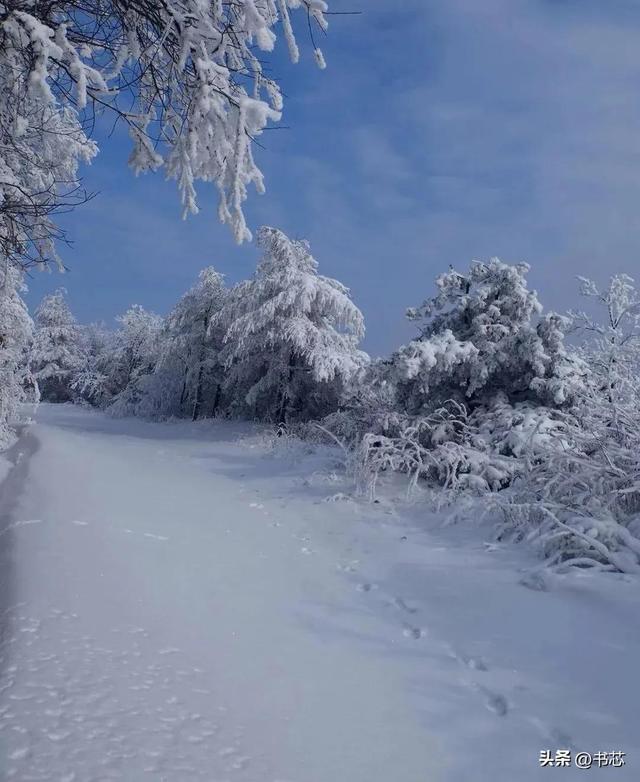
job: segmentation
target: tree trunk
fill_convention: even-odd
[[[221,385],[219,382],[216,387],[216,390],[211,411],[212,418],[214,416],[218,408],[219,403],[221,394]]]
[[[195,396],[193,409],[192,420],[195,421],[199,417],[201,405],[201,392],[202,388],[203,368],[204,370],[203,362],[201,362],[199,367],[198,378],[195,391]]]
[[[183,383],[180,398],[180,402],[179,404],[180,410],[181,412],[186,401],[187,395],[187,386],[188,370],[188,366],[185,367]]]
[[[209,317],[207,314],[204,319],[202,336],[200,352],[198,377],[195,391],[195,395],[192,419],[194,422],[199,416],[201,407],[202,395],[202,386],[204,370],[204,363],[206,355],[205,347],[205,343],[209,325]]]
[[[287,414],[290,403],[289,388],[293,378],[295,367],[295,357],[292,350],[289,357],[288,366],[287,381],[282,393],[281,403],[277,423],[287,424]]]

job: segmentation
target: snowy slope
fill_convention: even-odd
[[[115,420],[73,407],[43,405],[21,446],[25,452],[4,488],[0,533],[3,639],[0,680],[0,778],[10,780],[146,780],[232,782],[526,782],[550,775],[569,780],[604,774],[621,781],[640,779],[640,711],[637,682],[640,636],[638,583],[628,578],[576,575],[554,578],[547,592],[521,586],[522,571],[536,564],[524,547],[486,546],[491,533],[474,522],[447,527],[417,508],[355,502],[334,468],[332,451],[270,450],[260,430],[235,423],[157,424]],[[623,750],[628,765],[614,769],[539,768],[539,751],[566,747],[576,751]]]

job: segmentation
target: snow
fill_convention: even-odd
[[[15,447],[23,451],[0,491],[0,614],[3,618],[0,672],[0,751],[6,780],[238,780],[242,782],[490,782],[538,780],[540,750],[625,751],[628,764],[611,775],[617,780],[639,779],[637,668],[640,640],[637,579],[610,574],[531,575],[536,562],[526,547],[490,544],[491,530],[474,519],[447,526],[420,506],[356,501],[336,465],[336,452],[273,439],[257,426],[223,421],[155,424],[113,418],[69,405],[40,405],[37,419]],[[562,768],[562,779],[580,779],[589,772]]]

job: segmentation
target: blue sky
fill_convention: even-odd
[[[257,157],[266,175],[267,194],[252,196],[246,208],[251,228],[267,223],[310,241],[321,271],[348,284],[368,323],[364,347],[375,355],[387,353],[414,333],[403,312],[431,294],[434,277],[451,264],[462,269],[472,260],[497,256],[508,262],[529,261],[530,279],[547,308],[563,310],[577,305],[575,277],[579,273],[604,281],[614,272],[640,272],[640,2],[629,0],[331,0],[331,11],[363,9],[361,16],[332,17],[329,37],[321,42],[329,68],[318,72],[308,48],[299,66],[288,65],[282,51],[272,62],[287,94],[283,124],[291,129],[265,132]],[[30,281],[29,303],[62,284],[68,289],[71,306],[80,320],[109,320],[135,302],[164,314],[204,267],[213,264],[233,283],[251,274],[259,255],[253,246],[236,247],[226,227],[216,223],[214,191],[200,187],[201,214],[183,223],[175,184],[153,175],[136,179],[127,168],[127,140],[118,137],[104,143],[98,160],[84,172],[86,186],[100,195],[65,220],[75,246],[63,252],[69,274],[36,274]],[[306,42],[305,27],[300,25],[300,42]]]

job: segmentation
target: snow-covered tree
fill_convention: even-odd
[[[571,316],[577,329],[589,337],[583,349],[586,359],[592,370],[596,393],[600,394],[608,407],[611,426],[615,428],[619,423],[620,409],[627,406],[637,407],[640,369],[640,294],[636,289],[634,280],[626,274],[612,276],[607,288],[601,291],[593,281],[580,277],[580,293],[604,310],[605,321],[601,323],[585,312],[572,312]]]
[[[25,399],[25,395],[30,388],[33,392],[35,384],[30,372],[29,363],[29,356],[33,334],[33,322],[20,294],[24,289],[21,272],[6,260],[0,266],[0,449],[4,449],[12,443],[14,436],[11,424],[16,418],[18,404]]]
[[[278,422],[316,417],[336,409],[346,384],[367,359],[357,346],[364,333],[364,317],[350,299],[348,289],[335,280],[319,275],[307,241],[291,240],[278,229],[263,226],[258,235],[258,241],[265,253],[252,279],[242,283],[232,290],[221,318],[227,326],[223,356],[227,372],[225,388],[236,397],[236,411],[256,418]]]
[[[81,327],[81,340],[83,347],[83,364],[75,374],[71,385],[76,399],[97,407],[103,407],[109,402],[114,393],[110,371],[113,362],[115,334],[102,323],[93,323]]]
[[[510,484],[522,469],[521,453],[525,450],[543,450],[550,440],[558,444],[558,412],[573,404],[583,389],[588,369],[564,345],[564,333],[570,321],[552,313],[544,316],[537,295],[526,287],[527,264],[508,265],[494,258],[487,263],[474,263],[465,275],[451,269],[437,278],[438,293],[419,307],[408,311],[409,318],[419,324],[419,336],[387,359],[373,364],[361,383],[368,396],[376,395],[380,403],[359,416],[371,427],[360,432],[362,459],[374,474],[382,468],[402,469],[418,477],[434,478],[449,487],[498,490]]]
[[[0,254],[16,263],[45,262],[55,255],[54,243],[61,233],[54,216],[85,198],[78,181],[78,165],[91,159],[98,149],[87,135],[96,111],[112,111],[129,132],[133,145],[130,162],[136,173],[161,168],[179,184],[185,213],[197,211],[195,181],[214,182],[219,194],[219,219],[229,224],[238,242],[250,237],[242,207],[250,184],[263,191],[263,177],[252,156],[252,142],[271,121],[279,121],[283,107],[279,86],[263,69],[262,54],[275,48],[277,25],[281,25],[293,62],[299,60],[289,10],[302,9],[313,41],[313,29],[326,30],[325,0],[179,0],[127,2],[120,0],[54,0],[45,3],[23,0],[0,3]],[[319,66],[325,65],[321,52],[315,49]]]
[[[113,414],[123,416],[136,414],[148,391],[149,379],[156,367],[159,356],[161,335],[164,322],[161,317],[146,310],[141,305],[132,305],[118,320],[120,326],[113,339],[111,356],[107,369],[108,383],[113,393],[109,408]]]
[[[553,313],[541,318],[542,307],[535,292],[528,289],[525,278],[529,268],[526,264],[508,265],[495,258],[486,263],[473,263],[465,276],[452,269],[436,278],[437,294],[418,307],[408,311],[408,317],[419,324],[420,336],[397,352],[389,365],[397,384],[400,403],[407,412],[415,413],[438,406],[450,398],[472,407],[489,400],[497,393],[504,394],[512,402],[530,401],[559,407],[570,402],[580,384],[580,371],[573,357],[569,356],[564,346],[564,331],[568,324],[567,320]]]
[[[91,160],[98,148],[87,136],[69,94],[65,98],[54,83],[66,67],[61,47],[53,41],[53,34],[32,15],[48,11],[55,15],[54,6],[24,2],[0,3],[0,255],[21,268],[58,259],[54,243],[65,235],[55,221],[56,215],[85,200],[86,195],[78,179],[78,165]]]
[[[212,266],[201,271],[197,282],[179,301],[167,318],[162,336],[159,359],[153,375],[149,379],[148,390],[140,412],[155,417],[180,416],[195,419],[215,415],[220,403],[223,378],[223,368],[220,357],[224,333],[219,319],[227,294],[223,277]]]
[[[76,374],[84,364],[83,348],[80,331],[66,301],[66,291],[61,288],[52,294],[45,296],[35,312],[36,329],[32,355],[32,367],[43,400],[54,402],[70,401],[73,397],[72,384]]]

